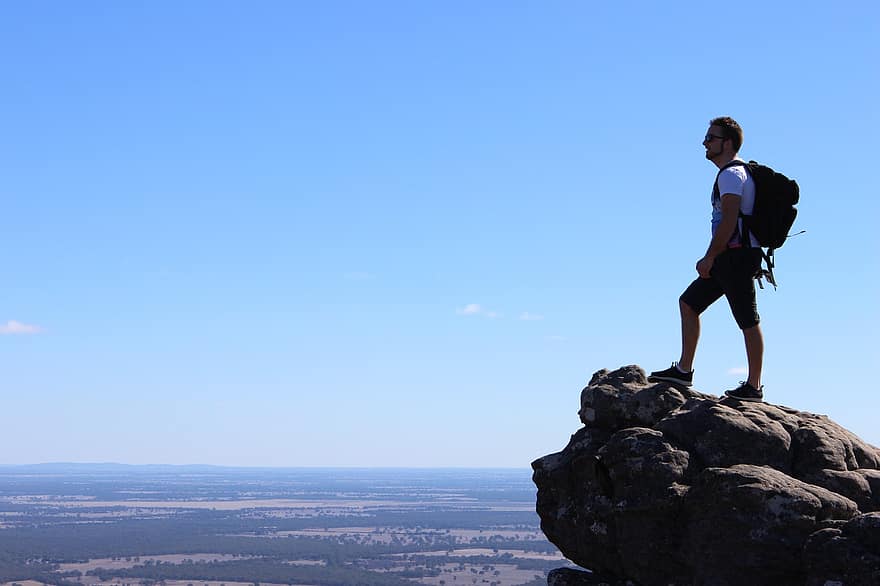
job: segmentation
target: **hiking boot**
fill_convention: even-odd
[[[763,402],[763,385],[757,389],[746,381],[741,381],[740,386],[735,389],[725,391],[725,395],[730,398],[737,399],[742,401],[759,402]]]
[[[651,372],[648,381],[653,382],[670,382],[687,387],[691,387],[693,383],[693,369],[689,372],[682,372],[678,367],[674,361],[669,369]]]

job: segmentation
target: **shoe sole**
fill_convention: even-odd
[[[728,392],[724,392],[726,397],[746,402],[763,402],[763,397],[756,398],[752,397],[747,397],[737,396],[732,394]]]
[[[688,388],[693,386],[693,383],[690,381],[686,381],[681,379],[677,379],[672,377],[651,376],[647,378],[649,382],[671,382]]]

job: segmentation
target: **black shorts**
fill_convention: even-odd
[[[723,295],[726,297],[738,326],[743,330],[757,325],[760,321],[757,308],[754,278],[761,268],[762,255],[760,248],[734,248],[721,253],[716,257],[710,272],[710,278],[696,278],[679,298],[699,315]]]

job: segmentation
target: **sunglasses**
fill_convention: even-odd
[[[726,138],[725,137],[711,134],[706,134],[704,138],[704,142],[710,142],[715,139],[725,140]]]

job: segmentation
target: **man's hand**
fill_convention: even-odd
[[[714,256],[706,255],[698,261],[696,265],[696,269],[700,277],[706,279],[710,278],[710,272],[713,266],[714,262]]]

